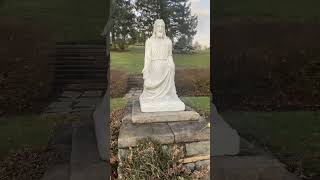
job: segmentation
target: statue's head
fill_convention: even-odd
[[[153,32],[152,36],[155,37],[160,38],[164,38],[166,37],[165,28],[165,24],[163,20],[161,19],[157,19],[154,24],[153,31]]]

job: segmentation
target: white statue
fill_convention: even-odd
[[[155,20],[152,36],[146,40],[145,47],[145,52],[144,67],[142,71],[143,75],[144,83],[144,88],[142,93],[139,98],[141,110],[143,112],[175,111],[185,111],[185,105],[177,96],[174,78],[175,76],[175,65],[173,61],[172,54],[172,41],[166,36],[165,29],[165,22],[161,19]]]

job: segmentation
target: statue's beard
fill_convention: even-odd
[[[156,32],[156,37],[159,38],[163,38],[164,37],[164,33],[162,32],[158,33],[160,32]]]

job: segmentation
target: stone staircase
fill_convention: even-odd
[[[56,48],[55,59],[53,63],[55,70],[55,84],[57,87],[61,87],[65,90],[105,90],[107,85],[107,71],[108,65],[105,53],[105,44],[57,44]]]
[[[132,89],[143,89],[143,79],[142,75],[131,75],[128,77],[127,84],[127,91],[131,90]]]

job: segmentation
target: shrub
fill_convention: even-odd
[[[123,97],[126,92],[127,88],[127,85],[128,75],[126,72],[118,70],[115,70],[111,69],[110,74],[110,95],[112,98],[117,97]]]
[[[127,158],[125,158],[123,163],[119,167],[123,177],[123,179],[131,179],[135,180],[146,179],[162,180],[163,179],[177,179],[182,178],[187,179],[187,176],[190,172],[179,163],[179,159],[181,159],[182,155],[180,150],[175,146],[171,148],[167,148],[170,150],[165,150],[158,141],[148,138],[139,141],[137,147],[131,148],[129,151]]]
[[[210,70],[208,69],[186,69],[182,70],[176,70],[176,74],[175,79],[176,83],[177,91],[180,96],[210,96]]]
[[[55,47],[55,43],[52,38],[53,36],[45,29],[37,25],[23,24],[16,20],[9,18],[2,18],[0,20],[0,55],[1,59],[0,72],[0,111],[3,111],[7,113],[17,113],[32,109],[38,108],[37,102],[47,98],[51,90],[51,85],[53,78],[53,72],[52,68],[49,64],[49,56]]]

